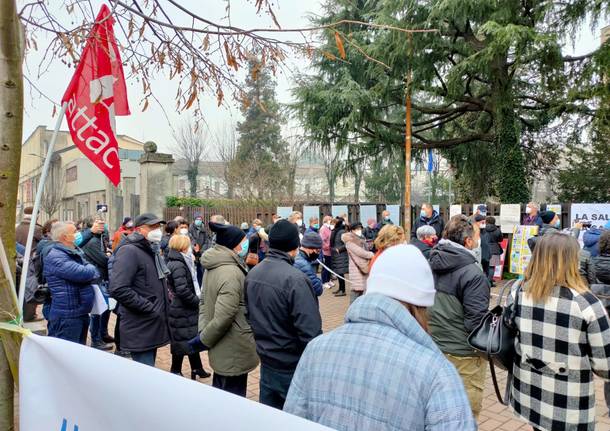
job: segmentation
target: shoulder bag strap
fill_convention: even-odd
[[[497,398],[504,406],[509,404],[511,388],[512,384],[513,376],[512,370],[509,369],[504,394],[504,399],[501,394],[499,387],[495,370],[495,366],[493,361],[491,357],[488,352],[487,357],[489,362],[492,379],[493,384],[494,388]]]

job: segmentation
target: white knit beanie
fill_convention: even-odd
[[[386,249],[377,259],[374,263],[367,282],[366,294],[379,293],[394,299],[418,306],[428,307],[433,305],[435,292],[433,276],[428,262],[420,251],[414,245],[401,244]]]

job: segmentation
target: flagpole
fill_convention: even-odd
[[[31,219],[25,249],[22,268],[22,273],[20,281],[18,300],[18,309],[20,313],[19,320],[21,325],[23,322],[23,311],[25,295],[25,289],[28,273],[33,240],[38,215],[45,184],[49,169],[59,129],[63,120],[67,106],[67,102],[64,102],[61,107],[51,139],[49,143],[45,161],[42,170],[37,190]]]

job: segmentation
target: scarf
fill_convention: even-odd
[[[201,290],[198,282],[197,275],[197,271],[194,262],[194,256],[190,250],[186,253],[180,252],[190,271],[195,291],[196,296],[200,298]]]
[[[151,249],[153,250],[155,257],[155,266],[157,271],[158,279],[162,280],[166,278],[171,272],[168,268],[165,261],[161,256],[160,251],[160,243],[150,243]]]

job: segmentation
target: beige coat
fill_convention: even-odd
[[[351,232],[349,232],[342,235],[341,239],[345,243],[349,258],[349,278],[351,290],[358,291],[364,291],[366,288],[366,281],[368,277],[369,267],[370,262],[374,255],[373,253],[365,249],[365,239],[356,235]]]

